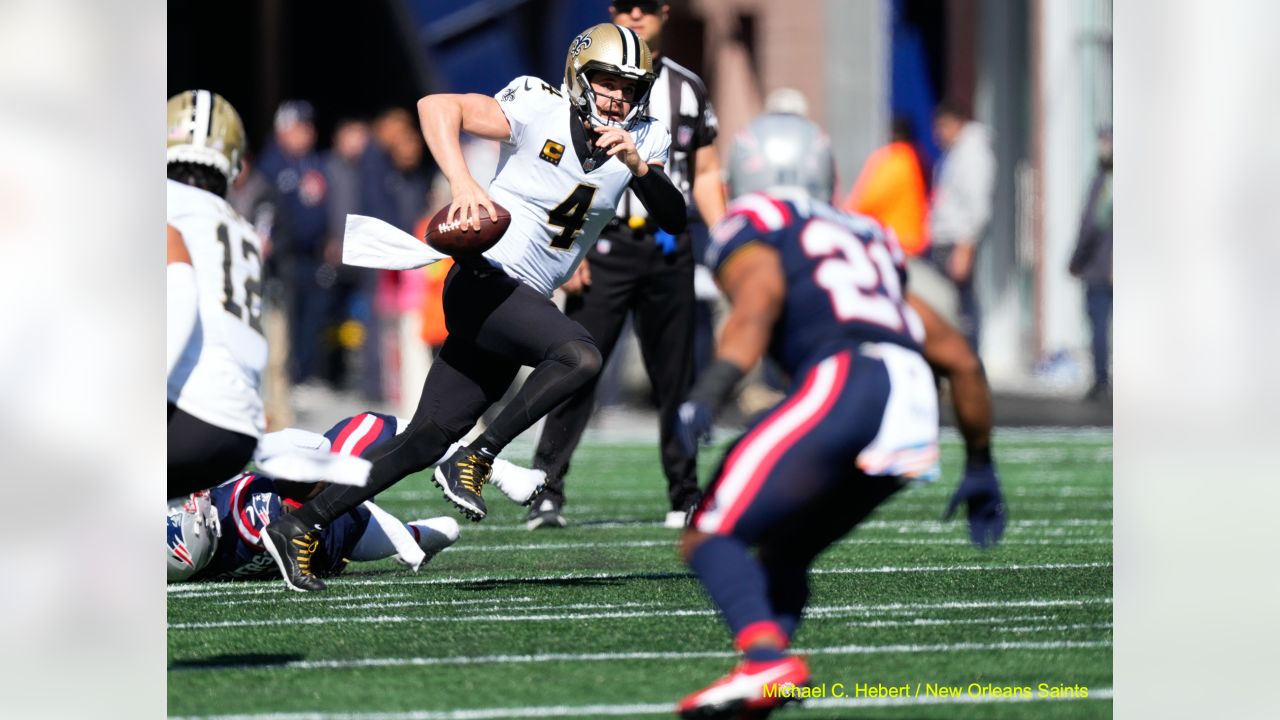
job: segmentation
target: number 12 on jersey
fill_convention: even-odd
[[[551,248],[566,250],[572,247],[574,240],[584,224],[597,188],[586,184],[580,184],[559,204],[549,211],[547,222],[551,225],[563,230],[550,241]]]
[[[261,259],[257,247],[247,240],[242,239],[240,248],[243,259],[247,262],[251,257],[254,263],[246,268],[243,281],[244,299],[245,308],[236,302],[232,279],[234,262],[234,246],[227,225],[219,224],[216,230],[217,239],[223,250],[223,306],[225,311],[244,321],[257,333],[262,334],[261,317]]]

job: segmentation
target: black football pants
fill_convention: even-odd
[[[241,472],[252,458],[258,442],[257,438],[209,424],[177,408],[172,402],[167,407],[168,420],[167,431],[167,492],[170,499],[217,486]]]
[[[665,256],[651,235],[636,236],[625,230],[606,233],[588,255],[592,283],[582,294],[569,297],[564,313],[589,331],[606,361],[613,351],[628,315],[631,311],[645,366],[659,407],[661,456],[672,510],[689,510],[699,499],[695,459],[683,451],[673,431],[677,410],[692,386],[695,299],[693,286],[694,260],[689,233],[681,234],[675,252]],[[544,495],[562,504],[565,492],[564,477],[594,408],[597,379],[591,380],[579,392],[548,414],[534,458],[534,467],[548,472],[548,485]]]
[[[522,364],[535,367],[521,389],[489,426],[482,438],[493,438],[495,452],[598,374],[603,362],[588,332],[564,315],[547,297],[496,269],[475,270],[455,265],[446,279],[443,300],[448,337],[429,370],[417,408],[407,428],[396,437],[369,450],[363,457],[374,462],[365,488],[331,486],[294,514],[305,525],[324,525],[412,473],[433,465],[450,445],[466,435],[489,406],[502,398]]]

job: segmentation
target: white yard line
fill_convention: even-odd
[[[732,651],[717,650],[713,651],[651,651],[572,653],[543,653],[527,655],[506,655],[427,657],[389,657],[333,660],[289,661],[273,664],[248,664],[202,665],[177,671],[196,670],[203,671],[251,667],[257,670],[304,670],[385,667],[461,666],[484,664],[533,664],[555,662],[598,662],[734,658],[738,655]],[[1089,640],[1085,641],[1012,641],[989,643],[968,642],[958,643],[868,645],[850,645],[793,649],[795,653],[805,655],[867,655],[890,654],[925,654],[954,652],[1098,649],[1111,647],[1111,640]]]
[[[353,616],[345,615],[174,623],[167,626],[171,630],[190,630],[284,626],[295,623],[309,625],[377,624],[463,622],[475,623],[492,622],[575,622],[605,619],[623,619],[669,617],[693,617],[714,616],[717,612],[708,608],[685,608],[637,603],[609,604],[578,603],[564,606],[537,606],[513,608],[524,612],[520,615],[491,613],[460,616],[411,616],[393,615]],[[1017,608],[1076,607],[1111,603],[1111,598],[1083,598],[1004,601],[957,601],[934,603],[855,604],[810,607],[805,614],[812,619],[837,617],[852,614],[871,615],[891,613],[912,613],[924,610],[948,610],[990,608],[1013,609]],[[396,603],[374,606],[368,609],[386,610],[394,608],[439,605],[443,603]],[[577,612],[562,614],[535,614],[531,611],[543,609],[564,610],[603,610],[607,612]],[[631,610],[620,610],[620,608],[644,608]]]
[[[495,575],[468,577],[403,578],[358,580],[354,579],[339,579],[333,582],[335,587],[361,587],[391,585],[450,585],[493,582],[514,583],[540,582],[564,580],[612,580],[690,578],[691,574],[684,572],[588,573],[570,573],[531,576],[515,576]],[[1112,562],[1094,562],[1090,563],[1063,563],[987,565],[888,566],[840,568],[820,568],[812,570],[811,574],[859,574],[957,572],[1039,571],[1112,567]],[[197,585],[169,585],[169,593],[190,597],[205,597],[238,594],[284,593],[277,584],[264,585],[257,583],[251,585],[206,583]]]
[[[920,617],[903,620],[872,620],[868,621],[860,620],[844,623],[848,626],[863,628],[908,627],[922,627],[964,625],[979,625],[1050,620],[1055,616],[1041,615],[1030,615],[1028,616],[1006,616],[1002,617],[933,619]]]
[[[935,520],[875,520],[859,525],[858,529],[893,529],[905,532],[912,529],[928,532],[950,532],[953,527],[959,527],[963,521],[959,519],[950,524]],[[1008,523],[1007,527],[1013,528],[1024,527],[1097,527],[1113,525],[1110,518],[1045,518],[1015,520]],[[673,538],[678,536],[678,531],[665,528],[660,520],[650,521],[617,521],[578,523],[572,525],[572,531],[633,529],[638,530],[660,529],[668,531]],[[520,525],[492,525],[481,524],[463,527],[463,534],[495,532],[508,532],[527,535],[528,531]],[[946,503],[941,503],[938,509],[939,516]]]
[[[1112,567],[1112,562],[1090,562],[1086,563],[1057,563],[994,565],[958,565],[912,566],[853,567],[843,568],[814,568],[809,573],[818,575],[833,574],[868,574],[897,573],[970,572],[1013,571],[1033,570],[1037,571],[1050,570],[1106,568]]]
[[[1113,629],[1113,623],[1096,623],[1094,624],[1075,624],[1042,626],[1024,626],[1006,627],[994,628],[995,632],[1008,633],[1027,633],[1050,632],[1058,632],[1074,630]]]
[[[457,545],[446,549],[445,553],[557,550],[588,550],[660,547],[675,549],[678,540],[672,538],[664,540],[637,540],[625,541],[549,543]],[[880,545],[967,546],[972,543],[966,536],[949,539],[869,538],[854,534],[833,546]],[[1001,540],[1001,545],[1110,545],[1113,541],[1109,538],[1092,537],[1065,539],[1011,539],[1007,537]],[[964,531],[958,526],[954,529],[959,533]]]

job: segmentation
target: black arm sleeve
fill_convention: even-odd
[[[648,173],[641,177],[632,176],[629,185],[639,198],[651,216],[663,230],[674,235],[684,231],[687,224],[687,209],[683,196],[661,168],[650,164]]]
[[[713,411],[717,411],[729,398],[737,384],[742,380],[746,373],[730,361],[717,359],[703,372],[690,392],[688,398],[696,402],[705,402],[711,407]]]

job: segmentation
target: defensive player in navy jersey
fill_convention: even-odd
[[[702,435],[738,380],[767,353],[794,381],[784,401],[757,421],[731,446],[682,538],[681,553],[725,618],[744,659],[730,674],[682,700],[677,710],[686,718],[736,717],[745,711],[761,717],[789,698],[764,690],[809,682],[806,662],[785,652],[808,599],[807,569],[818,554],[849,531],[911,479],[929,481],[938,477],[938,409],[933,374],[920,352],[924,336],[921,319],[906,301],[904,257],[895,240],[871,219],[840,212],[827,203],[834,190],[834,161],[827,138],[814,124],[796,115],[767,114],[756,119],[735,140],[729,163],[732,205],[713,233],[707,261],[734,306],[718,344],[717,359],[699,379],[679,415],[685,437]]]
[[[522,364],[535,368],[521,389],[477,440],[438,465],[433,477],[446,497],[471,519],[480,521],[488,512],[481,494],[496,455],[513,439],[592,379],[600,371],[601,355],[588,331],[562,314],[548,296],[572,274],[615,211],[624,190],[633,189],[659,225],[671,232],[681,232],[688,218],[683,197],[663,172],[671,137],[663,124],[643,112],[654,77],[649,49],[634,31],[609,23],[593,26],[574,38],[567,53],[564,84],[558,89],[532,77],[517,78],[495,96],[434,94],[418,102],[424,138],[452,189],[450,218],[479,226],[479,207],[494,217],[494,199],[511,211],[512,222],[498,243],[484,254],[484,263],[455,264],[446,280],[443,303],[450,333],[430,371],[408,430],[366,456],[374,463],[365,488],[331,488],[267,529],[264,539],[291,590],[322,591],[325,584],[300,568],[314,533],[338,516],[406,476],[432,464],[449,445],[465,435],[488,407],[502,397]],[[498,171],[486,191],[469,173],[459,146],[459,131],[503,142]]]
[[[172,501],[167,519],[167,558],[169,582],[263,578],[278,572],[260,537],[266,524],[301,505],[321,488],[315,484],[290,482],[247,471],[207,492]],[[401,556],[406,547],[416,546],[423,552],[419,565],[458,540],[458,524],[450,517],[438,517],[402,523],[370,503],[364,503],[332,521],[319,536],[309,561],[309,570],[321,577],[340,573],[349,561],[369,561],[392,557],[413,567],[414,561]],[[380,413],[364,412],[338,422],[322,436],[292,428],[266,437],[264,442],[276,436],[299,447],[355,456],[391,439],[406,428],[408,421]],[[517,504],[528,504],[545,483],[545,473],[518,467],[499,459],[495,463],[492,483]]]

